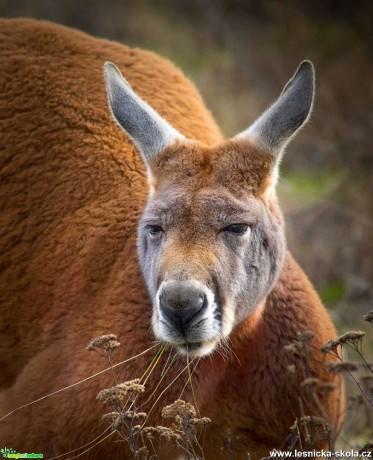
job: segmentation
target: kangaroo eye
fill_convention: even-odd
[[[249,225],[245,224],[231,224],[223,229],[223,231],[224,231],[237,236],[243,236],[247,231],[249,227]]]
[[[161,226],[155,225],[149,225],[148,227],[150,235],[154,237],[160,236],[163,232],[163,230]]]

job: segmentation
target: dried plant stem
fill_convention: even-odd
[[[371,364],[367,362],[361,350],[357,347],[350,347],[356,351],[365,364],[368,370],[372,373],[373,373],[373,369]]]
[[[115,431],[113,431],[99,441],[87,449],[80,453],[72,457],[70,457],[64,460],[72,460],[79,457],[92,449],[97,446],[101,443],[107,439],[115,433],[117,432]],[[64,455],[66,455],[65,453]]]
[[[303,404],[301,397],[298,398],[300,409],[301,415],[304,419],[305,417],[305,416]],[[311,434],[310,434],[306,423],[304,426],[304,427],[306,435],[306,440],[311,439]],[[299,435],[299,441],[301,450],[303,450],[301,442],[301,438]],[[298,431],[299,433],[299,428]]]
[[[181,399],[187,386],[189,382],[189,380],[187,380],[180,394],[178,399]],[[193,374],[197,366],[201,359],[202,358],[199,358],[193,369],[192,374]]]
[[[333,424],[333,429],[335,429],[335,427],[338,427],[336,431],[335,432],[334,441],[334,445],[341,432],[343,424],[339,422],[342,415],[342,396],[344,385],[342,380],[339,381],[338,390],[337,401],[338,409],[336,415],[335,420]],[[333,445],[333,450],[335,450],[334,447]]]
[[[191,373],[190,370],[190,366],[188,366],[188,375],[192,393],[194,403],[197,411],[198,417],[201,417],[198,405],[196,401],[196,399],[194,389],[192,382],[192,376],[200,360],[200,357],[192,371]],[[187,362],[189,365],[189,354],[187,354]]]
[[[151,394],[143,404],[142,403],[138,409],[140,409],[147,404],[154,395],[162,382],[170,369],[174,363],[176,359],[177,355],[175,354],[172,359],[170,364],[167,367],[168,360],[169,362],[170,356],[167,358],[166,367],[167,366],[162,375],[160,380],[159,381]]]
[[[144,351],[132,357],[127,359],[107,368],[92,375],[86,378],[72,384],[50,393],[30,402],[23,405],[11,411],[0,418],[0,422],[9,416],[20,410],[37,403],[49,397],[59,393],[67,390],[75,386],[79,385],[104,373],[110,371],[114,368],[131,361],[147,353],[151,350],[158,346],[158,343]]]
[[[150,374],[153,368],[153,364],[157,359],[163,350],[164,350],[165,347],[164,344],[162,348],[161,346],[155,355],[152,359],[149,365],[140,379],[140,381],[144,383],[146,383],[146,380],[143,382],[143,380],[150,371]]]
[[[111,424],[99,435],[91,441],[79,447],[59,455],[48,459],[51,460],[55,460],[62,457],[73,453],[85,448],[99,440],[103,435],[113,427],[113,424]]]
[[[367,401],[372,407],[373,405],[373,400],[371,400],[364,390],[359,381],[356,379],[351,371],[348,371],[348,373],[354,381],[360,390],[362,394]],[[348,343],[345,344],[350,347],[352,349],[357,352],[364,362],[369,370],[373,373],[373,371],[371,368],[371,366],[366,360],[358,346],[358,343],[356,346],[355,344],[351,345]],[[338,355],[338,359],[343,363],[343,356]]]
[[[164,344],[159,351],[158,355],[155,360],[154,363],[145,379],[142,383],[145,385],[147,382],[150,376],[154,370],[161,358],[166,347]]]
[[[107,357],[111,370],[115,384],[117,385],[117,380],[114,370],[112,361],[111,357],[111,353],[107,353]]]
[[[354,376],[351,371],[348,371],[348,373],[354,381],[360,390],[362,394],[368,403],[373,407],[373,400],[371,400],[364,390],[360,383]]]
[[[195,359],[194,357],[193,360],[184,367],[179,373],[171,382],[160,394],[157,399],[153,404],[147,415],[147,417],[143,423],[142,427],[143,425],[144,427],[151,413],[160,399],[163,395],[173,384],[184,372],[188,367],[191,363],[192,364]]]

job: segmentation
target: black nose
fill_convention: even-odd
[[[207,301],[205,293],[190,282],[184,281],[168,281],[163,288],[160,294],[159,303],[161,312],[172,325],[183,331],[188,327],[194,318],[202,314],[207,307]]]

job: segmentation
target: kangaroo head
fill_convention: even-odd
[[[275,193],[279,161],[288,142],[307,120],[312,107],[314,88],[314,77],[312,63],[304,61],[286,86],[277,101],[246,130],[233,138],[218,145],[208,146],[186,138],[181,134],[135,93],[116,67],[110,63],[105,63],[105,75],[109,104],[114,117],[138,148],[147,168],[150,186],[149,198],[141,219],[138,232],[138,250],[141,267],[153,305],[153,328],[156,338],[173,345],[183,354],[202,356],[212,352],[218,344],[229,336],[234,327],[260,310],[280,273],[285,255],[285,240],[281,214],[278,208]]]

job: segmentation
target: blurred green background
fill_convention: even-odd
[[[283,86],[304,58],[312,60],[316,67],[317,87],[315,107],[310,123],[289,147],[282,163],[282,175],[278,190],[287,225],[288,245],[315,285],[331,313],[340,333],[350,330],[365,330],[364,350],[369,359],[373,360],[372,326],[362,320],[363,314],[373,309],[373,151],[371,135],[373,122],[372,20],[373,1],[317,0],[312,1],[190,0],[93,0],[89,1],[65,0],[0,0],[0,17],[24,16],[50,20],[80,29],[94,35],[119,41],[129,45],[153,50],[177,63],[196,84],[225,134],[231,136],[246,128],[279,94]],[[358,414],[349,430],[367,440],[369,427],[363,420],[364,415]]]

